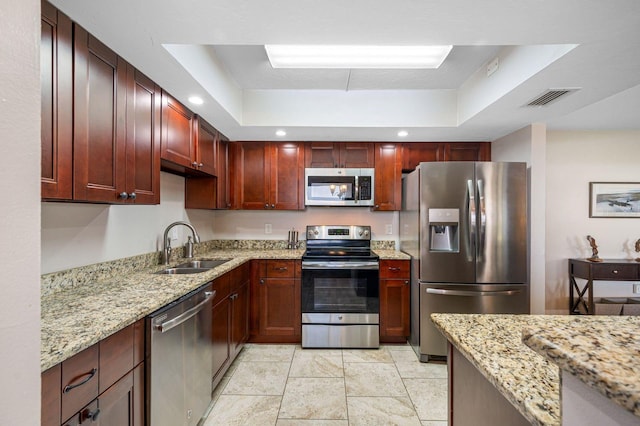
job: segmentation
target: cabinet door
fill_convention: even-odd
[[[218,164],[217,159],[219,134],[215,129],[200,117],[197,117],[197,132],[196,136],[197,144],[197,166],[198,170],[212,176],[217,176],[217,168]]]
[[[183,171],[186,169],[192,169],[196,163],[194,115],[191,111],[176,100],[163,90],[162,95],[162,123],[161,146],[161,159],[180,167],[177,171]]]
[[[402,170],[405,172],[410,172],[414,170],[420,162],[429,162],[444,161],[444,145],[436,142],[418,142],[414,143],[403,143],[403,161]]]
[[[401,209],[402,180],[402,146],[399,144],[390,144],[380,143],[375,145],[375,164],[377,165],[375,169],[375,183],[374,196],[375,202],[373,210],[378,211],[392,211]]]
[[[217,379],[218,374],[222,373],[223,369],[229,360],[230,354],[230,332],[229,334],[231,311],[231,299],[226,297],[213,307],[212,316],[212,342],[213,346],[212,350],[213,358],[213,380]]]
[[[75,24],[74,47],[74,152],[73,156],[74,184],[74,199],[84,201],[111,202],[124,201],[118,195],[125,191],[125,153],[126,71],[126,62],[79,26]]]
[[[231,330],[231,353],[235,355],[238,353],[242,346],[249,339],[249,281],[248,279],[232,293]]]
[[[73,106],[73,64],[72,21],[45,0],[42,1],[40,60],[41,90],[41,195],[43,199],[71,199],[73,190],[72,170]]]
[[[227,209],[231,208],[230,183],[229,145],[229,141],[220,135],[218,146],[217,160],[218,160],[216,185],[216,209]]]
[[[293,336],[297,334],[297,326],[301,321],[301,315],[295,307],[299,307],[301,302],[299,298],[299,288],[296,284],[297,279],[264,278],[261,283],[259,333],[264,336]]]
[[[100,413],[97,419],[100,425],[137,426],[142,426],[142,407],[137,407],[140,403],[136,403],[137,397],[137,392],[142,389],[143,384],[135,382],[136,377],[140,382],[141,374],[137,377],[132,370],[129,373],[112,386],[106,391],[99,396],[98,403]],[[137,369],[141,369],[140,365]]]
[[[269,148],[270,152],[270,185],[269,208],[284,210],[300,210],[304,209],[304,159],[303,161],[304,151],[301,143],[271,143]]]
[[[161,92],[158,86],[151,80],[129,64],[127,72],[127,110],[126,161],[127,167],[126,174],[127,178],[126,191],[128,196],[127,202],[139,204],[160,204],[160,146],[161,124]]]
[[[490,142],[479,142],[475,143],[471,142],[462,142],[458,143],[454,142],[445,144],[444,151],[444,161],[490,161]]]
[[[409,279],[382,279],[380,285],[380,328],[381,340],[388,341],[382,338],[400,338],[403,342],[409,334]]]
[[[269,207],[269,184],[270,168],[269,157],[267,153],[268,142],[241,142],[236,145],[235,153],[236,155],[236,166],[235,170],[234,183],[237,187],[235,193],[237,197],[237,204],[239,208],[251,210],[263,210]]]
[[[59,426],[61,422],[61,365],[57,364],[56,366],[52,367],[41,374],[41,426]]]
[[[354,142],[340,143],[340,162],[339,167],[343,168],[347,167],[356,168],[370,168],[374,167],[374,143]]]
[[[312,142],[305,144],[305,166],[311,168],[330,168],[339,167],[339,144],[331,142]]]

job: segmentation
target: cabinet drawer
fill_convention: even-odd
[[[266,274],[267,278],[295,278],[295,262],[292,260],[268,260],[266,263]]]
[[[410,278],[410,262],[406,260],[384,260],[380,262],[380,278]]]
[[[98,396],[98,385],[99,349],[99,345],[96,344],[62,362],[61,412],[62,418],[66,420],[81,409]]]
[[[216,292],[212,303],[214,307],[218,302],[222,300],[228,296],[230,292],[230,273],[227,273],[213,280],[212,285],[212,289]]]
[[[616,265],[594,265],[592,267],[592,273],[593,279],[598,279],[602,280],[604,279],[627,280],[634,280],[638,278],[638,266],[634,265],[626,265],[622,264]]]

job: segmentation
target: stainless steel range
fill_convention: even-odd
[[[323,225],[319,226],[306,226],[307,248],[302,260],[302,348],[379,348],[379,257],[370,250],[371,230],[369,226],[354,226]]]

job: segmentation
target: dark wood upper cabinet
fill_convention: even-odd
[[[403,149],[401,144],[387,143],[375,143],[375,171],[374,206],[373,211],[395,211],[401,209],[401,199],[402,187],[401,183],[402,175],[402,155]]]
[[[194,169],[198,164],[196,160],[195,118],[195,114],[163,90],[162,95],[162,123],[161,152],[162,166],[171,171],[184,173],[186,169]]]
[[[296,210],[304,209],[304,151],[303,144],[296,142],[239,142],[234,144],[233,177],[233,204],[241,209],[252,209],[256,210],[273,209]]]
[[[219,135],[218,131],[200,117],[196,115],[196,120],[197,124],[196,129],[196,138],[197,144],[196,148],[197,156],[197,168],[202,172],[213,176],[217,176],[217,170],[218,164],[217,159],[218,151]]]
[[[159,87],[150,79],[129,64],[127,71],[127,114],[126,123],[127,127],[126,136],[126,191],[128,195],[127,202],[134,202],[138,204],[160,204],[160,146],[161,124],[161,92]]]
[[[410,172],[414,170],[420,162],[451,161],[491,161],[491,147],[490,142],[416,142],[414,143],[403,143],[403,150],[404,148],[402,167],[403,172]]]
[[[73,195],[72,157],[73,141],[73,62],[72,20],[45,1],[41,1],[41,38],[40,55],[41,77],[41,195],[43,199],[71,200]]]
[[[444,156],[444,161],[490,161],[491,153],[491,146],[489,142],[462,142],[460,143],[449,143],[445,145]]]
[[[405,172],[410,172],[414,170],[420,162],[429,162],[444,161],[444,148],[442,144],[436,143],[425,143],[420,142],[416,143],[403,143],[403,155],[402,170]]]
[[[222,135],[218,133],[215,144],[216,170],[216,177],[207,177],[191,175],[186,175],[185,186],[185,207],[193,209],[231,209],[230,182],[229,147],[229,141]]]
[[[354,142],[310,142],[305,144],[305,166],[315,168],[344,168],[348,167],[357,168],[369,168],[374,167],[374,143]]]
[[[126,103],[126,62],[80,26],[75,25],[74,46],[74,152],[73,156],[74,186],[74,200],[105,202],[116,202],[122,193],[126,193],[125,157],[126,135],[125,123]]]

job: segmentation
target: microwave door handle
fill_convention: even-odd
[[[359,187],[358,176],[355,176],[355,189],[354,198],[354,202],[357,203],[359,199]]]

